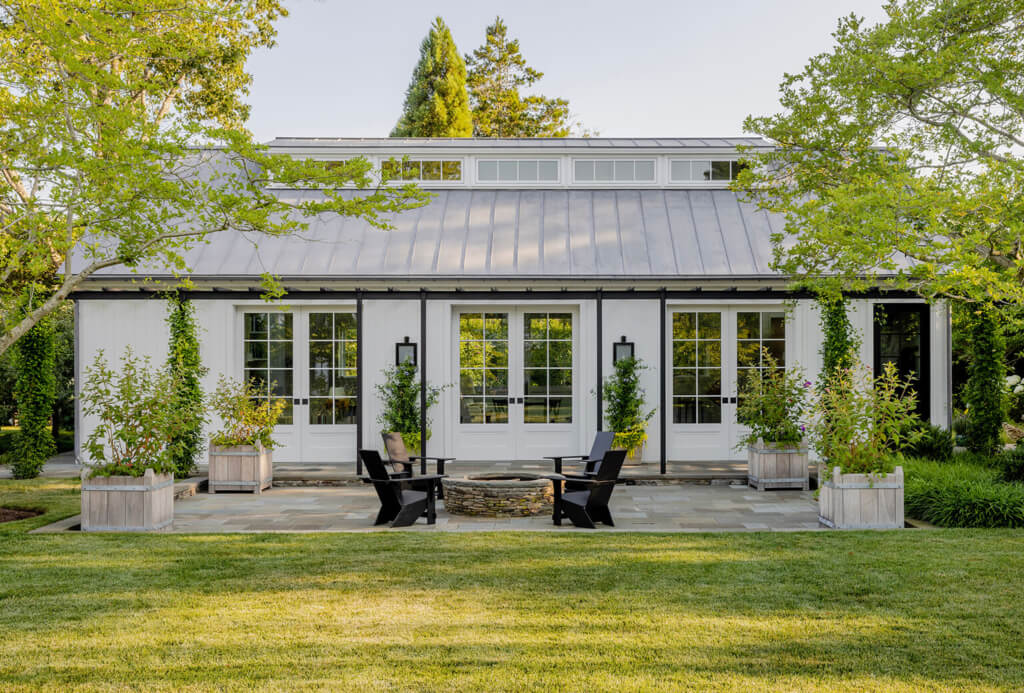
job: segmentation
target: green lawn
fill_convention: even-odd
[[[284,690],[686,690],[1022,690],[1024,680],[1024,530],[907,530],[899,532],[675,535],[565,533],[556,535],[517,533],[462,534],[385,532],[362,535],[81,536],[24,534],[38,519],[2,529],[0,547],[0,689]],[[51,506],[50,519],[75,511],[74,482],[0,482],[0,505]]]

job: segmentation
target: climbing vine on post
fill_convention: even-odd
[[[849,320],[847,310],[847,300],[840,294],[824,294],[819,296],[818,303],[823,340],[820,352],[823,358],[823,368],[819,380],[822,386],[838,372],[852,368],[856,360],[856,352],[860,346],[860,340]]]
[[[969,358],[967,369],[968,378],[964,391],[964,399],[967,409],[966,445],[971,451],[984,454],[993,454],[999,449],[1000,435],[1006,412],[1005,375],[1004,355],[1005,343],[995,308],[990,305],[979,305],[967,311],[968,344]]]
[[[51,432],[50,423],[55,393],[55,346],[52,322],[47,319],[39,322],[19,339],[14,348],[14,363],[17,376],[14,387],[20,430],[14,441],[10,455],[13,477],[20,479],[36,478],[39,474],[46,460],[56,452],[56,446]]]
[[[167,321],[170,335],[167,367],[176,386],[172,396],[174,407],[181,417],[183,426],[175,435],[170,445],[176,478],[188,477],[196,468],[197,460],[204,448],[203,427],[206,422],[204,394],[200,382],[207,371],[201,364],[195,309],[191,302],[175,292],[167,295],[168,312]]]

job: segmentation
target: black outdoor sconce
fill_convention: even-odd
[[[405,335],[404,342],[396,343],[396,365],[400,365],[408,361],[415,365],[417,364],[417,343],[411,343],[409,337]]]
[[[623,335],[620,342],[616,343],[613,343],[613,363],[617,363],[622,360],[633,358],[635,353],[635,347],[633,342],[626,342],[627,337]]]

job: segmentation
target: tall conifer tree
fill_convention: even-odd
[[[564,137],[570,135],[568,100],[537,95],[522,96],[520,90],[531,86],[543,77],[543,73],[528,66],[520,52],[519,40],[507,37],[507,27],[500,17],[496,17],[495,22],[486,29],[486,43],[465,58],[468,69],[468,84],[473,114],[474,135],[485,137]]]
[[[466,86],[466,66],[458,52],[450,31],[441,18],[437,16],[420,49],[420,56],[407,91],[402,115],[391,133],[391,137],[467,137],[472,135],[473,129]]]

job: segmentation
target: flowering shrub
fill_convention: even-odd
[[[810,428],[812,443],[824,464],[824,479],[829,478],[832,468],[838,466],[843,473],[861,473],[885,475],[895,467],[894,458],[901,454],[892,452],[917,441],[922,434],[919,426],[908,426],[916,417],[916,394],[910,387],[910,380],[901,380],[894,364],[888,362],[879,377],[873,379],[870,369],[860,364],[850,368],[840,368],[821,389],[814,401],[813,422]]]
[[[1024,383],[1019,375],[1014,374],[1005,377],[1005,389],[1009,407],[1008,413],[1009,419],[1013,422],[1017,422],[1024,421]]]
[[[737,412],[738,421],[750,427],[750,431],[740,442],[741,446],[756,443],[759,439],[769,443],[780,443],[797,444],[803,440],[806,429],[803,420],[808,404],[808,394],[812,385],[798,369],[780,367],[767,349],[762,349],[764,369],[754,369],[740,382],[739,401]]]
[[[87,369],[80,396],[85,415],[97,417],[99,421],[84,445],[94,463],[90,471],[91,476],[142,476],[149,467],[157,473],[173,473],[176,469],[174,460],[178,451],[173,441],[178,439],[188,417],[183,416],[173,397],[175,378],[168,370],[151,368],[149,358],[139,359],[127,348],[119,372],[110,369],[104,359],[102,351],[98,353],[93,365]]]
[[[244,383],[221,376],[211,399],[211,405],[221,419],[223,428],[211,437],[212,444],[223,446],[256,445],[261,442],[265,448],[271,449],[276,446],[271,434],[286,406],[285,400],[279,398],[271,399],[266,398],[262,389],[256,387],[255,382]]]

